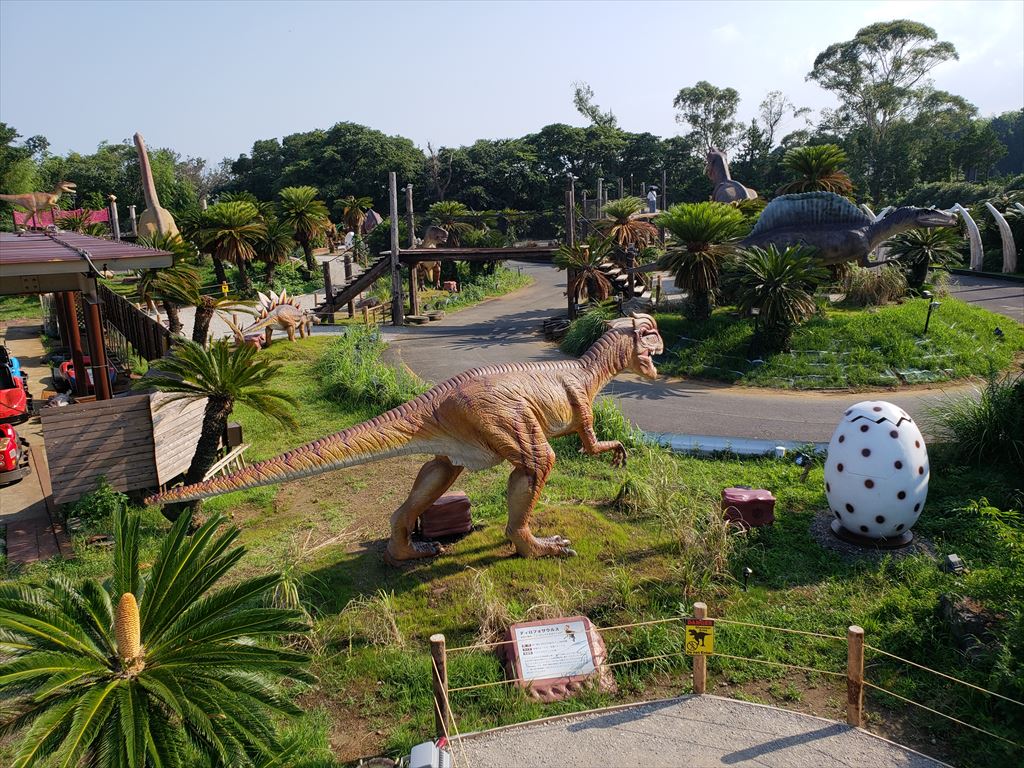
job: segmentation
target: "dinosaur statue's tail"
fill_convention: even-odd
[[[288,481],[410,452],[410,443],[417,427],[408,417],[407,404],[371,420],[292,450],[276,457],[255,463],[229,475],[211,478],[195,484],[173,488],[147,498],[146,504],[157,504],[192,501],[230,492]]]

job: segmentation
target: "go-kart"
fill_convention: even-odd
[[[23,371],[18,358],[11,356],[9,352],[5,346],[0,345],[0,366],[7,366],[15,377],[20,377],[27,386],[28,378],[27,372]]]
[[[72,391],[75,386],[76,377],[72,359],[61,363],[53,372],[53,377],[56,391]],[[84,356],[83,360],[87,370],[87,391],[93,391],[93,371],[91,367],[91,361],[89,356]],[[117,376],[115,368],[108,364],[107,371],[109,381],[112,387]]]
[[[31,412],[32,400],[24,381],[20,376],[15,376],[11,368],[6,365],[0,365],[0,424],[19,423],[27,420]]]
[[[11,424],[0,424],[0,485],[4,485],[18,481],[30,473],[28,443],[24,438],[19,437]]]

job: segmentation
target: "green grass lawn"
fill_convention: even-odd
[[[788,388],[853,388],[873,386],[895,386],[986,375],[991,368],[1001,370],[1009,367],[1017,353],[1024,349],[1024,328],[1012,320],[947,296],[932,316],[927,336],[923,334],[928,302],[924,299],[908,299],[901,304],[871,309],[830,308],[795,330],[791,353],[774,354],[759,364],[748,359],[753,327],[751,320],[737,317],[731,308],[718,308],[707,322],[691,322],[676,314],[658,314],[658,322],[666,341],[666,353],[658,367],[663,373],[733,382],[753,386]],[[997,326],[1003,333],[1002,339],[995,334]]]
[[[820,465],[801,483],[801,469],[784,459],[688,458],[634,443],[628,468],[614,469],[605,458],[580,457],[575,437],[556,440],[558,459],[534,519],[536,533],[567,535],[580,555],[574,559],[529,561],[516,558],[504,538],[506,466],[460,477],[456,485],[472,497],[476,529],[439,559],[396,569],[385,565],[379,553],[388,515],[410,486],[417,464],[392,462],[222,497],[207,506],[232,514],[249,549],[242,570],[263,571],[295,566],[304,572],[302,595],[315,620],[310,646],[319,685],[298,695],[307,715],[291,726],[307,747],[298,765],[323,767],[381,751],[396,755],[433,734],[428,637],[443,631],[451,648],[494,637],[509,621],[583,613],[601,627],[678,616],[702,599],[713,616],[843,636],[851,623],[864,626],[868,643],[1020,700],[1024,695],[1024,523],[1010,512],[998,514],[975,501],[984,497],[1001,510],[1021,508],[1020,480],[992,467],[980,469],[950,465],[933,449],[931,493],[916,532],[933,541],[938,557],[956,551],[971,568],[963,577],[942,573],[928,556],[848,560],[816,543],[808,533],[812,518],[826,504]],[[235,410],[255,460],[362,421],[376,410],[327,399],[315,365],[334,340],[316,336],[293,344],[277,343],[265,353],[284,363],[274,385],[299,399],[298,428],[284,431],[248,408]],[[539,705],[506,685],[453,694],[453,709],[462,732],[607,704],[675,695],[689,691],[689,660],[677,657],[615,668],[618,695],[592,693],[560,704]],[[843,679],[718,658],[709,660],[709,691],[843,719],[846,711]],[[1004,746],[871,691],[867,696],[868,728],[962,766],[1010,765],[1022,757]],[[868,680],[1021,743],[1024,728],[1017,709],[880,658],[868,656]],[[845,669],[844,643],[720,624],[716,641],[719,652],[837,671]],[[956,649],[936,608],[943,593],[970,596],[1004,617],[996,627],[999,644],[969,663]],[[775,526],[743,534],[725,531],[718,510],[720,490],[735,483],[772,489],[778,499]],[[606,634],[612,662],[680,651],[680,626],[663,624]],[[453,653],[449,673],[452,687],[502,680],[499,662],[490,652]],[[110,555],[84,549],[76,562],[31,567],[18,578],[32,583],[58,570],[72,576],[103,573]],[[597,424],[605,436],[624,436],[614,412],[602,406]],[[152,543],[165,526],[153,509],[143,518]],[[635,505],[615,504],[625,481]],[[753,569],[749,592],[742,589],[743,568]]]
[[[41,319],[43,315],[39,297],[35,295],[27,295],[23,296],[0,296],[0,321],[5,321],[17,319]]]

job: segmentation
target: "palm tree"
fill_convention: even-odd
[[[607,203],[603,210],[605,217],[595,224],[601,232],[610,237],[623,249],[631,245],[639,250],[647,246],[657,235],[657,229],[647,221],[636,219],[636,215],[646,208],[646,202],[638,197],[627,196]]]
[[[190,537],[191,515],[182,516],[163,540],[150,568],[140,569],[139,516],[122,507],[114,516],[113,576],[104,582],[91,578],[76,584],[63,574],[54,575],[39,588],[8,581],[0,586],[0,697],[8,702],[4,729],[21,735],[10,756],[13,768],[42,764],[104,768],[186,767],[191,765],[254,766],[295,750],[296,742],[283,745],[274,729],[274,715],[301,715],[282,686],[283,681],[314,682],[305,669],[308,658],[275,642],[308,630],[298,611],[269,607],[268,597],[282,580],[279,573],[250,578],[215,588],[244,555],[244,547],[234,546],[240,531],[233,526],[219,531],[225,518],[215,514]]]
[[[294,238],[302,247],[305,257],[307,273],[311,275],[316,267],[313,255],[312,241],[321,234],[329,221],[328,209],[323,201],[316,199],[319,190],[311,186],[300,186],[283,188],[279,194],[281,198],[280,207],[283,221],[291,227]]]
[[[219,443],[228,419],[236,403],[242,403],[290,428],[296,424],[287,406],[296,404],[295,399],[286,393],[270,388],[270,383],[281,366],[257,355],[256,347],[241,344],[233,350],[226,340],[215,340],[207,350],[193,341],[184,341],[177,345],[171,355],[153,362],[147,374],[135,385],[141,389],[153,388],[174,395],[165,403],[183,399],[207,398],[202,429],[195,453],[185,478],[186,485],[201,481],[217,459]],[[170,510],[165,506],[165,514],[179,515],[181,510]]]
[[[731,205],[715,202],[679,203],[656,218],[657,225],[665,227],[673,239],[673,244],[660,259],[660,266],[673,274],[677,286],[689,292],[688,312],[694,319],[703,320],[709,318],[719,284],[722,259],[735,250],[734,240],[742,234],[747,225],[741,212]]]
[[[758,340],[768,351],[789,351],[793,327],[811,317],[816,310],[814,290],[817,285],[828,278],[828,271],[821,266],[811,250],[800,246],[792,246],[780,251],[772,244],[766,249],[754,247],[743,252],[739,265],[737,280],[738,295],[737,304],[741,311],[752,314],[757,309],[756,323]]]
[[[195,256],[195,249],[178,234],[169,236],[154,232],[152,236],[139,238],[138,243],[143,246],[171,252],[173,261],[170,267],[159,269],[153,268],[142,270],[136,289],[139,300],[144,302],[152,308],[157,301],[161,303],[168,318],[168,326],[171,333],[176,334],[180,332],[182,325],[179,318],[178,307],[191,305],[201,286],[201,276],[195,268],[185,263],[186,259]]]
[[[839,146],[832,144],[799,147],[789,150],[783,158],[783,166],[797,178],[779,188],[778,194],[824,191],[832,192],[841,195],[850,195],[853,190],[853,185],[848,175],[839,168],[847,162],[847,155]]]
[[[470,215],[470,210],[463,204],[457,201],[443,200],[431,204],[427,211],[427,215],[435,225],[445,230],[448,234],[447,247],[459,247],[461,243],[460,236],[472,230],[473,226],[462,219]]]
[[[962,257],[960,250],[963,242],[960,232],[955,228],[925,228],[906,231],[897,235],[889,241],[886,246],[890,258],[899,258],[899,265],[906,275],[909,287],[919,291],[926,280],[929,266],[948,266],[958,263]]]
[[[256,255],[255,245],[264,235],[266,228],[256,207],[248,202],[232,201],[212,205],[203,215],[204,225],[200,233],[200,238],[206,248],[210,248],[215,258],[235,264],[238,268],[242,291],[246,294],[252,293],[252,282],[246,266]]]
[[[372,198],[365,196],[358,197],[350,195],[338,201],[342,207],[342,220],[346,228],[352,231],[356,237],[359,237],[363,223],[366,217],[366,212],[373,206],[373,202]]]
[[[580,303],[584,293],[594,302],[601,302],[607,300],[613,289],[613,284],[606,274],[600,269],[600,265],[608,259],[612,246],[609,240],[599,237],[590,237],[585,243],[572,245],[563,244],[558,248],[553,257],[554,264],[560,269],[567,270],[568,276],[567,290],[575,303]]]
[[[263,235],[256,245],[257,256],[266,266],[265,280],[269,288],[274,289],[275,272],[276,266],[287,263],[295,244],[292,228],[286,223],[275,217],[266,220],[265,231]]]

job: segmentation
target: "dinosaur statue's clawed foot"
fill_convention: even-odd
[[[573,557],[578,554],[570,547],[571,541],[567,538],[556,535],[549,537],[532,537],[524,542],[516,542],[516,548],[520,556],[529,558],[550,557]]]
[[[435,557],[444,552],[441,543],[430,541],[423,542],[409,542],[403,545],[395,545],[394,542],[389,542],[385,551],[384,559],[390,565],[396,566],[405,561]]]

